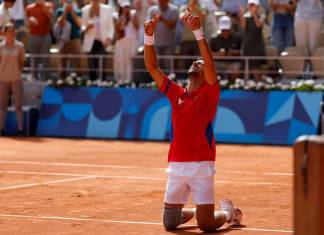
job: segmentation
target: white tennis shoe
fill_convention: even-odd
[[[230,226],[239,226],[241,222],[242,218],[242,213],[240,209],[235,207],[234,206],[232,201],[228,199],[224,199],[219,202],[220,205],[220,209],[223,211],[230,211],[231,213],[231,219],[227,222],[229,225]]]

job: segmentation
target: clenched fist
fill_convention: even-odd
[[[145,34],[149,36],[153,36],[158,20],[157,16],[155,16],[150,20],[146,21],[144,24],[144,28]]]
[[[181,18],[188,27],[193,31],[194,31],[201,28],[201,25],[199,17],[193,13],[188,9],[187,9],[184,14]]]

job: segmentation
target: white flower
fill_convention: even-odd
[[[77,73],[75,72],[73,72],[69,75],[73,78],[76,78],[77,77]]]
[[[60,79],[57,81],[57,85],[62,85],[64,83],[62,79]]]
[[[91,80],[87,80],[86,82],[86,86],[92,86],[92,81]]]
[[[48,80],[47,79],[46,84],[49,86],[53,85],[53,81],[52,80]]]
[[[324,88],[324,86],[321,84],[315,84],[314,87],[315,90],[323,90]]]
[[[250,86],[248,85],[246,85],[242,88],[245,90],[250,90]]]
[[[234,86],[235,89],[239,89],[241,87],[239,83],[235,83]]]
[[[315,85],[315,81],[311,79],[307,80],[306,79],[305,84],[312,87]]]
[[[229,81],[227,80],[222,80],[218,83],[220,83],[220,86],[225,87],[228,85]]]
[[[292,81],[290,84],[291,89],[292,88],[296,88],[297,86],[297,82],[296,81]]]
[[[261,89],[265,87],[265,83],[260,81],[260,83],[259,81],[256,85],[256,89],[258,90]]]
[[[81,77],[77,77],[77,79],[75,79],[79,82],[82,82],[82,78]]]
[[[68,85],[72,86],[76,83],[72,80],[70,80],[69,82],[68,80]]]
[[[282,90],[289,90],[290,86],[287,84],[283,84],[281,87]]]
[[[253,80],[249,80],[245,83],[252,89],[254,89],[256,86],[256,82]]]
[[[74,79],[70,76],[69,75],[66,79],[67,82],[72,81]]]
[[[243,87],[245,84],[245,80],[238,78],[236,79],[235,80],[235,84],[239,84],[239,86]]]
[[[230,89],[234,89],[234,85],[230,85],[229,88]]]
[[[266,90],[270,90],[271,88],[272,87],[268,84],[266,84],[265,87]]]
[[[174,73],[170,73],[168,76],[170,80],[174,80],[176,78],[176,74]]]
[[[274,82],[272,78],[267,76],[267,77],[264,78],[265,82],[269,84],[273,84]]]
[[[304,81],[300,81],[298,82],[296,87],[299,88],[305,85],[305,82]]]

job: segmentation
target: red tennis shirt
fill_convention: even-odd
[[[172,81],[165,77],[163,84],[159,89],[162,92],[166,94],[172,106],[171,143],[168,158],[168,162],[183,162],[206,161],[215,161],[216,151],[212,123],[216,112],[220,94],[219,84],[209,85],[206,81],[198,90],[188,93],[187,89],[183,88]]]

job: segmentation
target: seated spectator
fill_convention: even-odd
[[[39,54],[44,55],[49,54],[50,49],[52,44],[51,33],[51,22],[53,14],[53,3],[43,0],[34,0],[34,3],[28,4],[26,8],[26,12],[27,22],[29,27],[30,33],[29,38],[28,49],[29,53],[34,54]],[[43,69],[48,69],[49,63],[48,58],[44,57],[42,58],[38,58],[34,60],[33,67],[33,72],[39,64],[43,64]],[[49,73],[43,73],[46,78]],[[32,76],[36,76],[35,72]]]
[[[158,0],[158,4],[150,7],[148,11],[148,19],[155,17],[158,21],[156,28],[154,37],[155,43],[155,47],[158,55],[170,55],[174,54],[176,42],[176,32],[175,28],[179,17],[178,8],[174,5],[169,3],[169,0]],[[162,60],[161,65],[162,68],[170,72],[171,64],[169,60]]]
[[[242,27],[244,31],[243,44],[243,56],[265,56],[266,54],[265,46],[263,38],[262,27],[263,29],[264,18],[258,13],[259,5],[259,0],[248,0],[248,9],[246,13],[242,7],[240,13],[240,22]],[[252,72],[253,76],[256,81],[261,81],[261,74],[258,69],[266,62],[264,60],[256,59],[249,59],[249,68]]]
[[[138,47],[138,32],[139,24],[138,17],[135,10],[131,8],[131,3],[127,0],[119,0],[118,2],[120,7],[119,9],[118,16],[115,21],[116,31],[116,38],[114,60],[114,75],[117,82],[123,84],[131,82],[132,78],[132,57],[136,55]]]
[[[81,27],[84,34],[83,45],[83,50],[90,56],[88,60],[89,68],[89,75],[91,80],[95,80],[99,78],[105,79],[104,66],[106,63],[104,58],[101,62],[102,67],[100,69],[100,62],[99,58],[95,57],[90,57],[97,55],[106,55],[106,48],[111,45],[112,41],[114,37],[114,31],[113,12],[112,8],[108,5],[101,3],[101,0],[91,0],[90,3],[82,8],[82,25]],[[98,75],[97,71],[101,69],[103,73]]]
[[[321,0],[292,0],[297,6],[295,15],[294,28],[296,44],[297,47],[304,47],[308,49],[309,55],[318,47],[321,28],[323,16],[323,4]]]
[[[294,43],[293,18],[294,11],[296,6],[291,0],[270,0],[270,2],[273,12],[272,35],[272,42],[277,49],[280,54],[284,49],[288,47],[292,47]]]
[[[57,42],[60,48],[60,52],[63,56],[69,54],[74,55],[81,54],[81,34],[80,30],[81,24],[81,11],[75,3],[70,0],[62,0],[62,6],[56,10],[56,16],[57,20],[53,31],[57,38]],[[81,67],[81,63],[80,58],[72,58],[69,63],[73,65],[78,73]],[[68,60],[67,58],[62,58],[61,63],[63,70],[60,77],[65,78],[67,74],[65,73]],[[64,29],[69,29],[67,28],[71,29],[66,32]]]
[[[234,56],[240,56],[240,51],[242,43],[242,38],[237,34],[232,32],[231,27],[231,18],[228,16],[222,16],[219,21],[218,27],[219,25],[220,34],[210,40],[210,46],[214,56],[223,56],[221,57],[229,56],[233,57]],[[216,66],[218,73],[231,80],[232,81],[239,77],[241,65],[241,62],[236,60],[222,60],[216,59]]]
[[[24,64],[25,53],[23,44],[15,39],[15,28],[13,23],[7,23],[4,27],[4,32],[5,38],[0,44],[0,136],[4,136],[4,125],[6,118],[7,109],[9,101],[10,92],[13,94],[19,132],[18,134],[22,136],[23,126],[23,113],[22,109],[23,101],[23,84],[21,76],[21,72]]]
[[[186,25],[184,25],[183,31],[181,36],[180,53],[182,55],[187,55],[192,56],[201,54],[200,53],[199,48],[195,37],[191,29]],[[191,12],[192,12],[199,17],[202,26],[204,24],[206,16],[206,10],[199,4],[199,0],[190,0],[188,4],[189,5],[185,5],[181,6],[180,11],[180,15],[184,14],[184,13],[188,7],[189,8]],[[185,68],[190,67],[190,66],[195,59],[185,59],[183,68]]]

